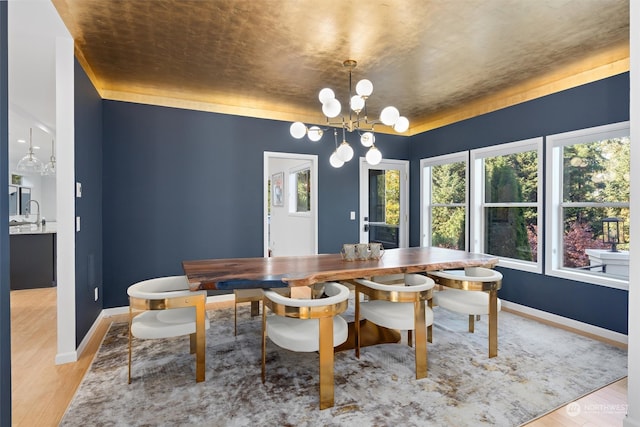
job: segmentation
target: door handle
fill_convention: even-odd
[[[363,226],[364,232],[368,232],[369,230],[369,224],[364,224],[364,228]]]

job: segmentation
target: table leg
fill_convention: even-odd
[[[426,338],[427,340],[425,317],[425,307],[424,300],[414,302],[414,316],[415,338],[415,355],[416,375],[416,379],[426,378],[427,374],[427,353]]]
[[[497,297],[497,290],[490,290],[489,293],[489,330],[488,334],[489,342],[489,358],[496,357],[498,353],[498,320]]]
[[[334,359],[333,336],[333,317],[324,317],[319,319],[319,356],[320,362],[319,367],[320,409],[325,409],[334,406]]]

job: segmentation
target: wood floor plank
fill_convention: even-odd
[[[56,305],[57,301],[56,288],[42,288],[38,289],[11,291],[12,377],[12,423],[13,427],[57,426],[62,418],[111,323],[115,321],[126,321],[127,314],[103,319],[77,362],[60,365],[55,365],[57,340],[56,327]],[[627,379],[625,378],[599,390],[577,401],[585,409],[578,416],[571,416],[564,407],[528,424],[527,427],[542,427],[611,426],[620,426],[625,416],[627,400]],[[208,304],[206,309],[213,309],[234,306],[232,301]]]

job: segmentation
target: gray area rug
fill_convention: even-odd
[[[113,324],[61,422],[62,426],[147,426],[151,425],[244,426],[476,426],[481,425],[514,426],[520,425],[625,376],[627,372],[627,353],[618,348],[506,312],[499,314],[499,355],[491,360],[487,356],[487,318],[477,322],[474,335],[467,333],[467,316],[435,308],[434,342],[428,345],[428,378],[415,380],[413,349],[404,344],[387,344],[363,348],[359,360],[349,351],[337,353],[335,360],[335,407],[318,410],[318,354],[293,353],[268,342],[267,381],[262,385],[260,378],[260,317],[249,318],[249,305],[239,307],[239,336],[233,336],[233,309],[210,310],[211,327],[207,336],[206,382],[196,384],[194,356],[190,356],[188,337],[148,341],[134,340],[133,382],[127,385],[127,323]],[[352,321],[350,312],[344,317]]]

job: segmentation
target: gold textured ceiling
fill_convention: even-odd
[[[342,64],[345,59],[358,60],[353,82],[366,77],[374,83],[374,91],[368,102],[369,116],[376,116],[385,105],[393,104],[411,121],[409,135],[629,70],[629,0],[205,0],[51,0],[75,39],[77,56],[103,98],[180,107],[291,121],[324,122],[317,96],[319,89],[330,86],[345,106],[348,89],[348,75]]]

